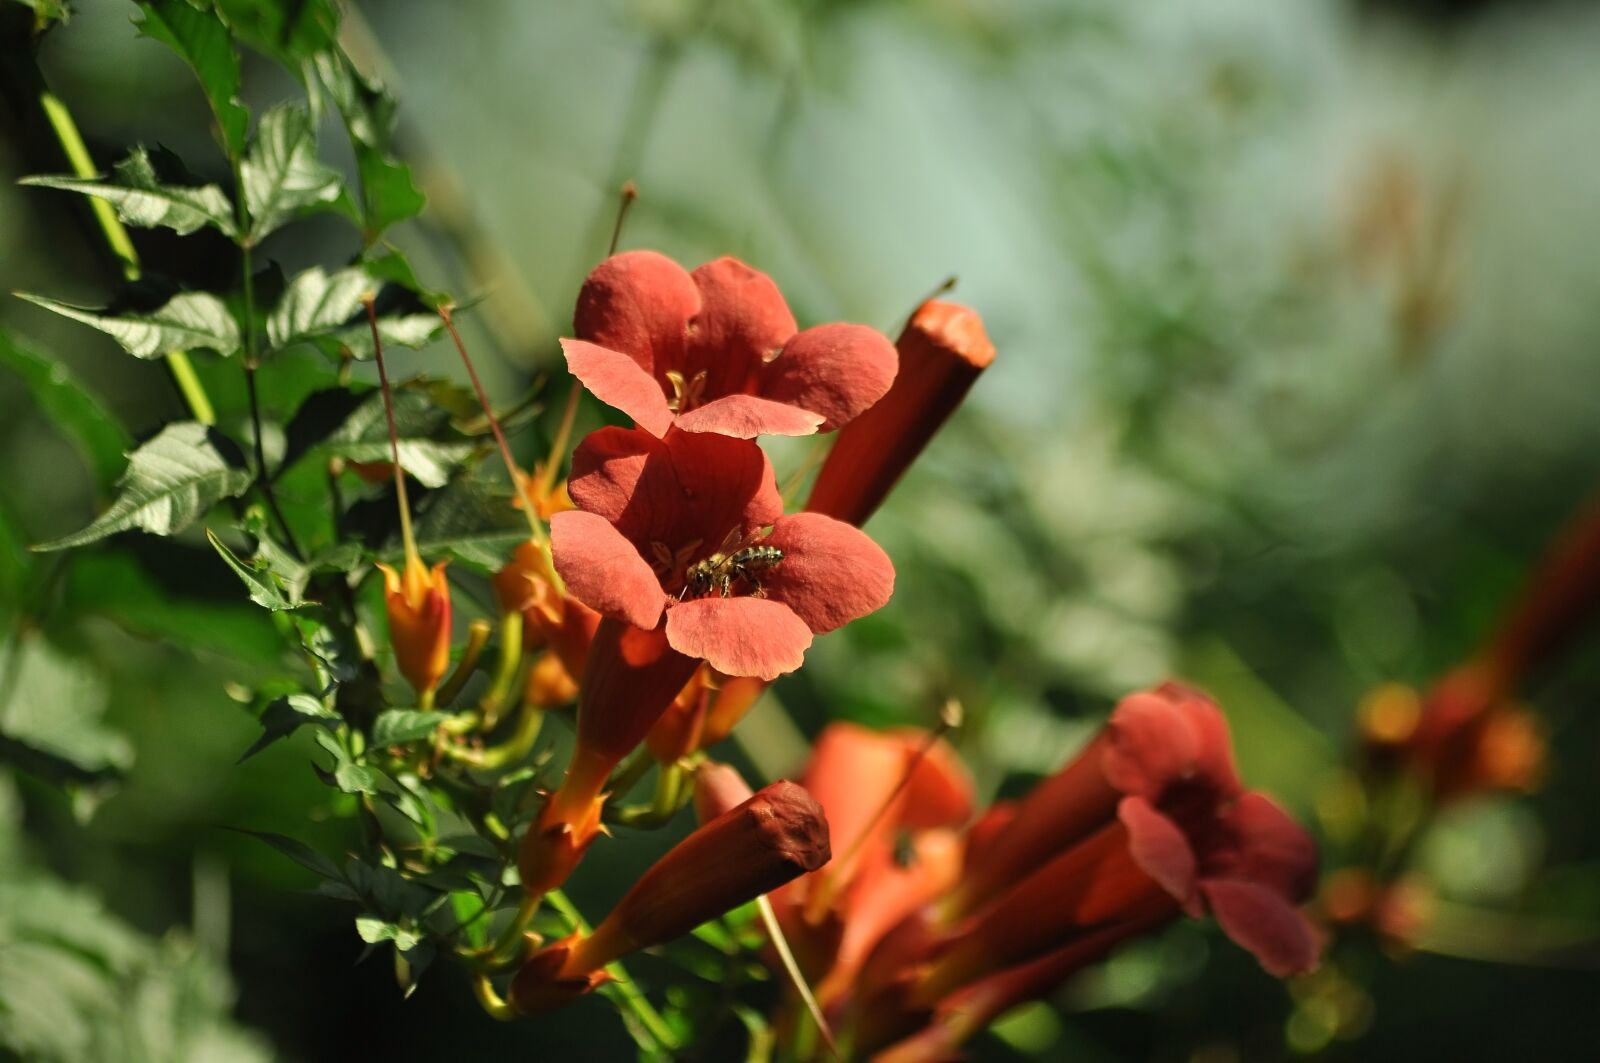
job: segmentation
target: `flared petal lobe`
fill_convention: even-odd
[[[691,322],[687,356],[680,368],[686,379],[705,373],[705,392],[708,398],[747,392],[760,369],[799,329],[779,289],[769,276],[736,259],[724,256],[698,267],[690,274],[701,295],[701,309]]]
[[[781,354],[765,367],[762,394],[770,400],[813,412],[823,418],[822,430],[834,430],[854,420],[883,397],[894,381],[899,359],[893,345],[877,330],[861,325],[834,323],[813,327],[797,334],[785,344]]]
[[[817,634],[827,633],[882,607],[894,593],[894,567],[883,550],[860,530],[821,514],[799,513],[778,518],[764,544],[783,550],[783,561],[764,576],[767,596],[788,606]]]
[[[670,258],[654,251],[638,250],[613,255],[596,267],[585,281],[578,298],[574,324],[578,338],[629,356],[660,386],[665,383],[665,373],[680,368],[684,362],[690,320],[701,310],[700,292],[690,274]]]
[[[639,628],[655,628],[667,600],[657,575],[636,549],[610,522],[594,514],[575,510],[556,514],[551,521],[551,538],[555,566],[571,596],[601,614],[626,621]]]
[[[665,628],[668,640],[678,652],[702,659],[722,673],[770,680],[798,668],[812,640],[812,630],[790,607],[777,601],[752,597],[712,597],[678,603],[668,610]]]
[[[659,382],[633,358],[621,352],[580,340],[564,339],[562,345],[569,371],[600,401],[629,415],[641,427],[657,437],[663,436],[672,425],[674,416]]]

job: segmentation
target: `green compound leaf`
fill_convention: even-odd
[[[241,174],[244,203],[252,222],[246,239],[252,245],[297,216],[333,206],[341,195],[341,175],[318,159],[315,122],[307,106],[292,101],[275,107],[263,114],[250,147],[243,160]]]
[[[230,158],[238,158],[245,145],[250,114],[238,99],[241,83],[240,62],[228,30],[213,12],[199,9],[185,0],[145,0],[139,4],[145,17],[135,22],[142,35],[161,42],[178,54],[196,73],[220,128],[223,145]]]
[[[236,234],[233,203],[216,184],[194,185],[163,180],[149,151],[140,145],[115,166],[111,177],[83,178],[47,175],[22,178],[20,184],[73,191],[105,200],[115,207],[118,218],[124,223],[143,228],[167,227],[184,236],[208,225],[233,238]]]
[[[80,532],[34,547],[42,551],[77,547],[137,526],[155,535],[172,535],[204,516],[217,501],[242,494],[253,480],[249,472],[227,459],[218,444],[228,445],[226,439],[199,422],[178,422],[171,425],[131,454],[128,469],[118,483],[121,492],[110,508]]]
[[[240,329],[223,301],[210,294],[197,292],[180,293],[155,310],[144,313],[116,314],[108,311],[74,306],[41,296],[18,292],[18,296],[45,309],[91,326],[111,336],[129,353],[141,358],[152,359],[174,350],[209,348],[225,357],[240,349]]]

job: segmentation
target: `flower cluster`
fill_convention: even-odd
[[[1179,917],[1209,914],[1269,972],[1283,977],[1312,969],[1320,953],[1321,937],[1298,907],[1314,889],[1317,860],[1311,837],[1265,795],[1245,789],[1234,769],[1226,723],[1216,704],[1194,690],[1169,684],[1125,699],[1090,745],[1020,802],[996,804],[972,822],[972,783],[951,751],[938,738],[907,732],[877,734],[849,725],[833,725],[821,735],[804,780],[828,816],[838,856],[830,866],[799,879],[774,898],[782,923],[803,968],[855,1052],[898,1061],[947,1059],[961,1043],[1011,1007],[1041,995],[1124,940]]]

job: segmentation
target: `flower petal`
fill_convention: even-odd
[[[1199,914],[1196,892],[1196,857],[1188,839],[1173,821],[1160,813],[1143,797],[1127,797],[1118,805],[1118,817],[1127,829],[1130,854],[1137,865],[1193,915]]]
[[[880,608],[893,596],[894,568],[884,551],[859,529],[820,514],[802,513],[779,517],[764,544],[783,550],[783,560],[762,578],[770,597],[791,607],[817,635],[831,631]]]
[[[895,378],[898,361],[897,352],[886,336],[867,326],[843,323],[832,323],[804,330],[788,341],[779,356],[765,367],[761,392],[767,398],[815,412],[825,418],[824,431],[836,430],[876,403],[888,391]]]
[[[658,578],[633,545],[602,517],[578,510],[555,514],[550,523],[554,564],[573,597],[599,612],[647,629],[656,626],[666,599]]]
[[[718,435],[671,431],[661,440],[642,430],[608,427],[589,434],[574,452],[569,490],[579,509],[607,518],[645,556],[659,544],[674,552],[699,542],[699,557],[717,550],[730,530],[744,533],[772,522],[782,511],[782,503],[767,456],[756,443]]]
[[[1303,901],[1312,893],[1317,880],[1318,856],[1314,840],[1289,814],[1264,794],[1252,791],[1242,795],[1225,816],[1234,844],[1216,860],[1205,859],[1206,873],[1244,880],[1275,890],[1291,902]]]
[[[661,386],[635,359],[624,353],[581,340],[563,339],[561,343],[569,370],[597,399],[631,416],[639,425],[657,437],[664,435],[673,422],[673,416]]]
[[[1198,696],[1178,701],[1160,690],[1129,695],[1118,704],[1108,723],[1110,743],[1102,762],[1107,780],[1124,794],[1141,796],[1159,804],[1166,789],[1181,783],[1190,788],[1208,787],[1220,797],[1235,795],[1241,787],[1231,764],[1226,723],[1215,703]]]
[[[667,611],[666,632],[670,643],[678,652],[707,661],[712,667],[728,675],[771,679],[798,668],[812,639],[811,631],[795,613],[780,602],[750,597],[731,598],[705,598],[677,604]]]
[[[682,365],[690,320],[700,309],[700,293],[689,273],[669,258],[654,251],[638,250],[612,255],[591,272],[579,293],[574,324],[579,338],[630,356],[653,380],[662,381],[666,372]]]
[[[701,311],[691,320],[688,345],[681,370],[688,379],[705,372],[704,394],[708,399],[750,391],[761,368],[796,333],[797,325],[775,283],[767,275],[734,258],[724,257],[698,267],[691,275],[701,297]]]
[[[903,728],[890,733],[901,742],[908,768],[914,763],[905,785],[905,803],[899,811],[899,827],[912,832],[936,828],[962,826],[971,818],[974,808],[974,783],[970,772],[951,746],[942,739],[935,739],[930,745],[926,732],[916,728]]]
[[[695,408],[677,418],[677,425],[683,432],[714,433],[741,439],[752,439],[760,435],[804,436],[814,434],[823,420],[821,415],[799,407],[751,395],[737,394],[722,397]]]
[[[1256,956],[1264,969],[1275,976],[1284,977],[1309,972],[1318,965],[1321,948],[1319,934],[1310,922],[1297,908],[1273,891],[1247,882],[1223,879],[1201,881],[1200,889],[1219,924],[1230,938]]]

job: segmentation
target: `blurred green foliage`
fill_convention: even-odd
[[[1383,678],[1424,683],[1472,650],[1560,521],[1600,482],[1600,317],[1587,294],[1600,270],[1597,14],[1577,5],[1513,5],[1436,30],[1389,20],[1381,5],[1294,0],[861,3],[683,0],[595,4],[361,5],[345,44],[403,100],[393,113],[353,67],[308,70],[332,104],[321,123],[275,106],[301,86],[257,55],[220,67],[180,2],[142,31],[187,47],[203,81],[129,25],[135,7],[85,2],[42,42],[43,72],[77,117],[101,168],[165,144],[213,185],[230,179],[208,136],[213,107],[235,151],[247,143],[237,112],[271,113],[303,200],[279,210],[259,184],[257,263],[294,276],[348,256],[429,198],[423,221],[392,233],[423,277],[482,299],[464,325],[474,346],[499,354],[488,384],[507,405],[553,368],[575,291],[608,237],[616,188],[630,177],[644,190],[623,239],[690,262],[731,252],[777,277],[803,322],[848,318],[890,328],[949,273],[987,321],[1001,355],[962,414],[871,525],[900,570],[894,603],[822,644],[761,709],[735,755],[771,773],[795,770],[823,719],[926,722],[950,694],[969,708],[960,743],[987,792],[1015,793],[1077,748],[1120,694],[1178,673],[1211,689],[1231,714],[1245,777],[1318,814],[1361,692]],[[0,735],[24,778],[0,852],[0,1044],[38,1058],[336,1058],[629,1050],[594,1000],[532,1028],[489,1026],[450,972],[403,1000],[380,962],[359,965],[347,908],[295,894],[309,879],[269,846],[222,826],[295,834],[336,853],[345,841],[333,797],[305,769],[315,726],[235,766],[260,729],[235,698],[284,676],[279,631],[201,535],[160,542],[131,533],[64,560],[25,547],[81,528],[109,502],[123,452],[181,410],[160,368],[33,306],[0,304],[0,458]],[[1552,731],[1549,785],[1540,796],[1457,808],[1420,847],[1448,919],[1413,957],[1349,941],[1324,975],[1287,993],[1195,926],[1133,947],[977,1046],[986,1058],[1275,1058],[1289,1049],[1352,1058],[1581,1058],[1593,1042],[1600,899],[1595,771],[1600,671],[1582,651],[1530,693]],[[120,275],[77,196],[0,186],[0,285],[103,307]],[[196,286],[239,270],[223,213],[219,234],[134,233],[145,266]],[[300,445],[288,412],[335,373],[308,355],[261,371],[274,457]],[[271,56],[318,38],[326,8],[227,2],[253,47]],[[18,107],[3,116],[0,174],[62,173],[64,163]],[[604,912],[651,853],[598,857],[573,886],[580,908]],[[361,178],[362,202],[340,196],[294,143],[335,140],[338,122],[354,145],[328,154]],[[200,368],[223,425],[240,428],[247,408],[235,366]],[[292,518],[314,520],[321,484],[304,468],[278,485]],[[359,461],[374,440],[353,418],[318,444]],[[266,230],[296,209],[325,209],[349,228]],[[447,377],[454,367],[437,345],[401,364]],[[440,501],[439,522],[483,502],[470,484]],[[487,565],[517,534],[511,523],[465,558]],[[35,776],[70,784],[71,803]]]

